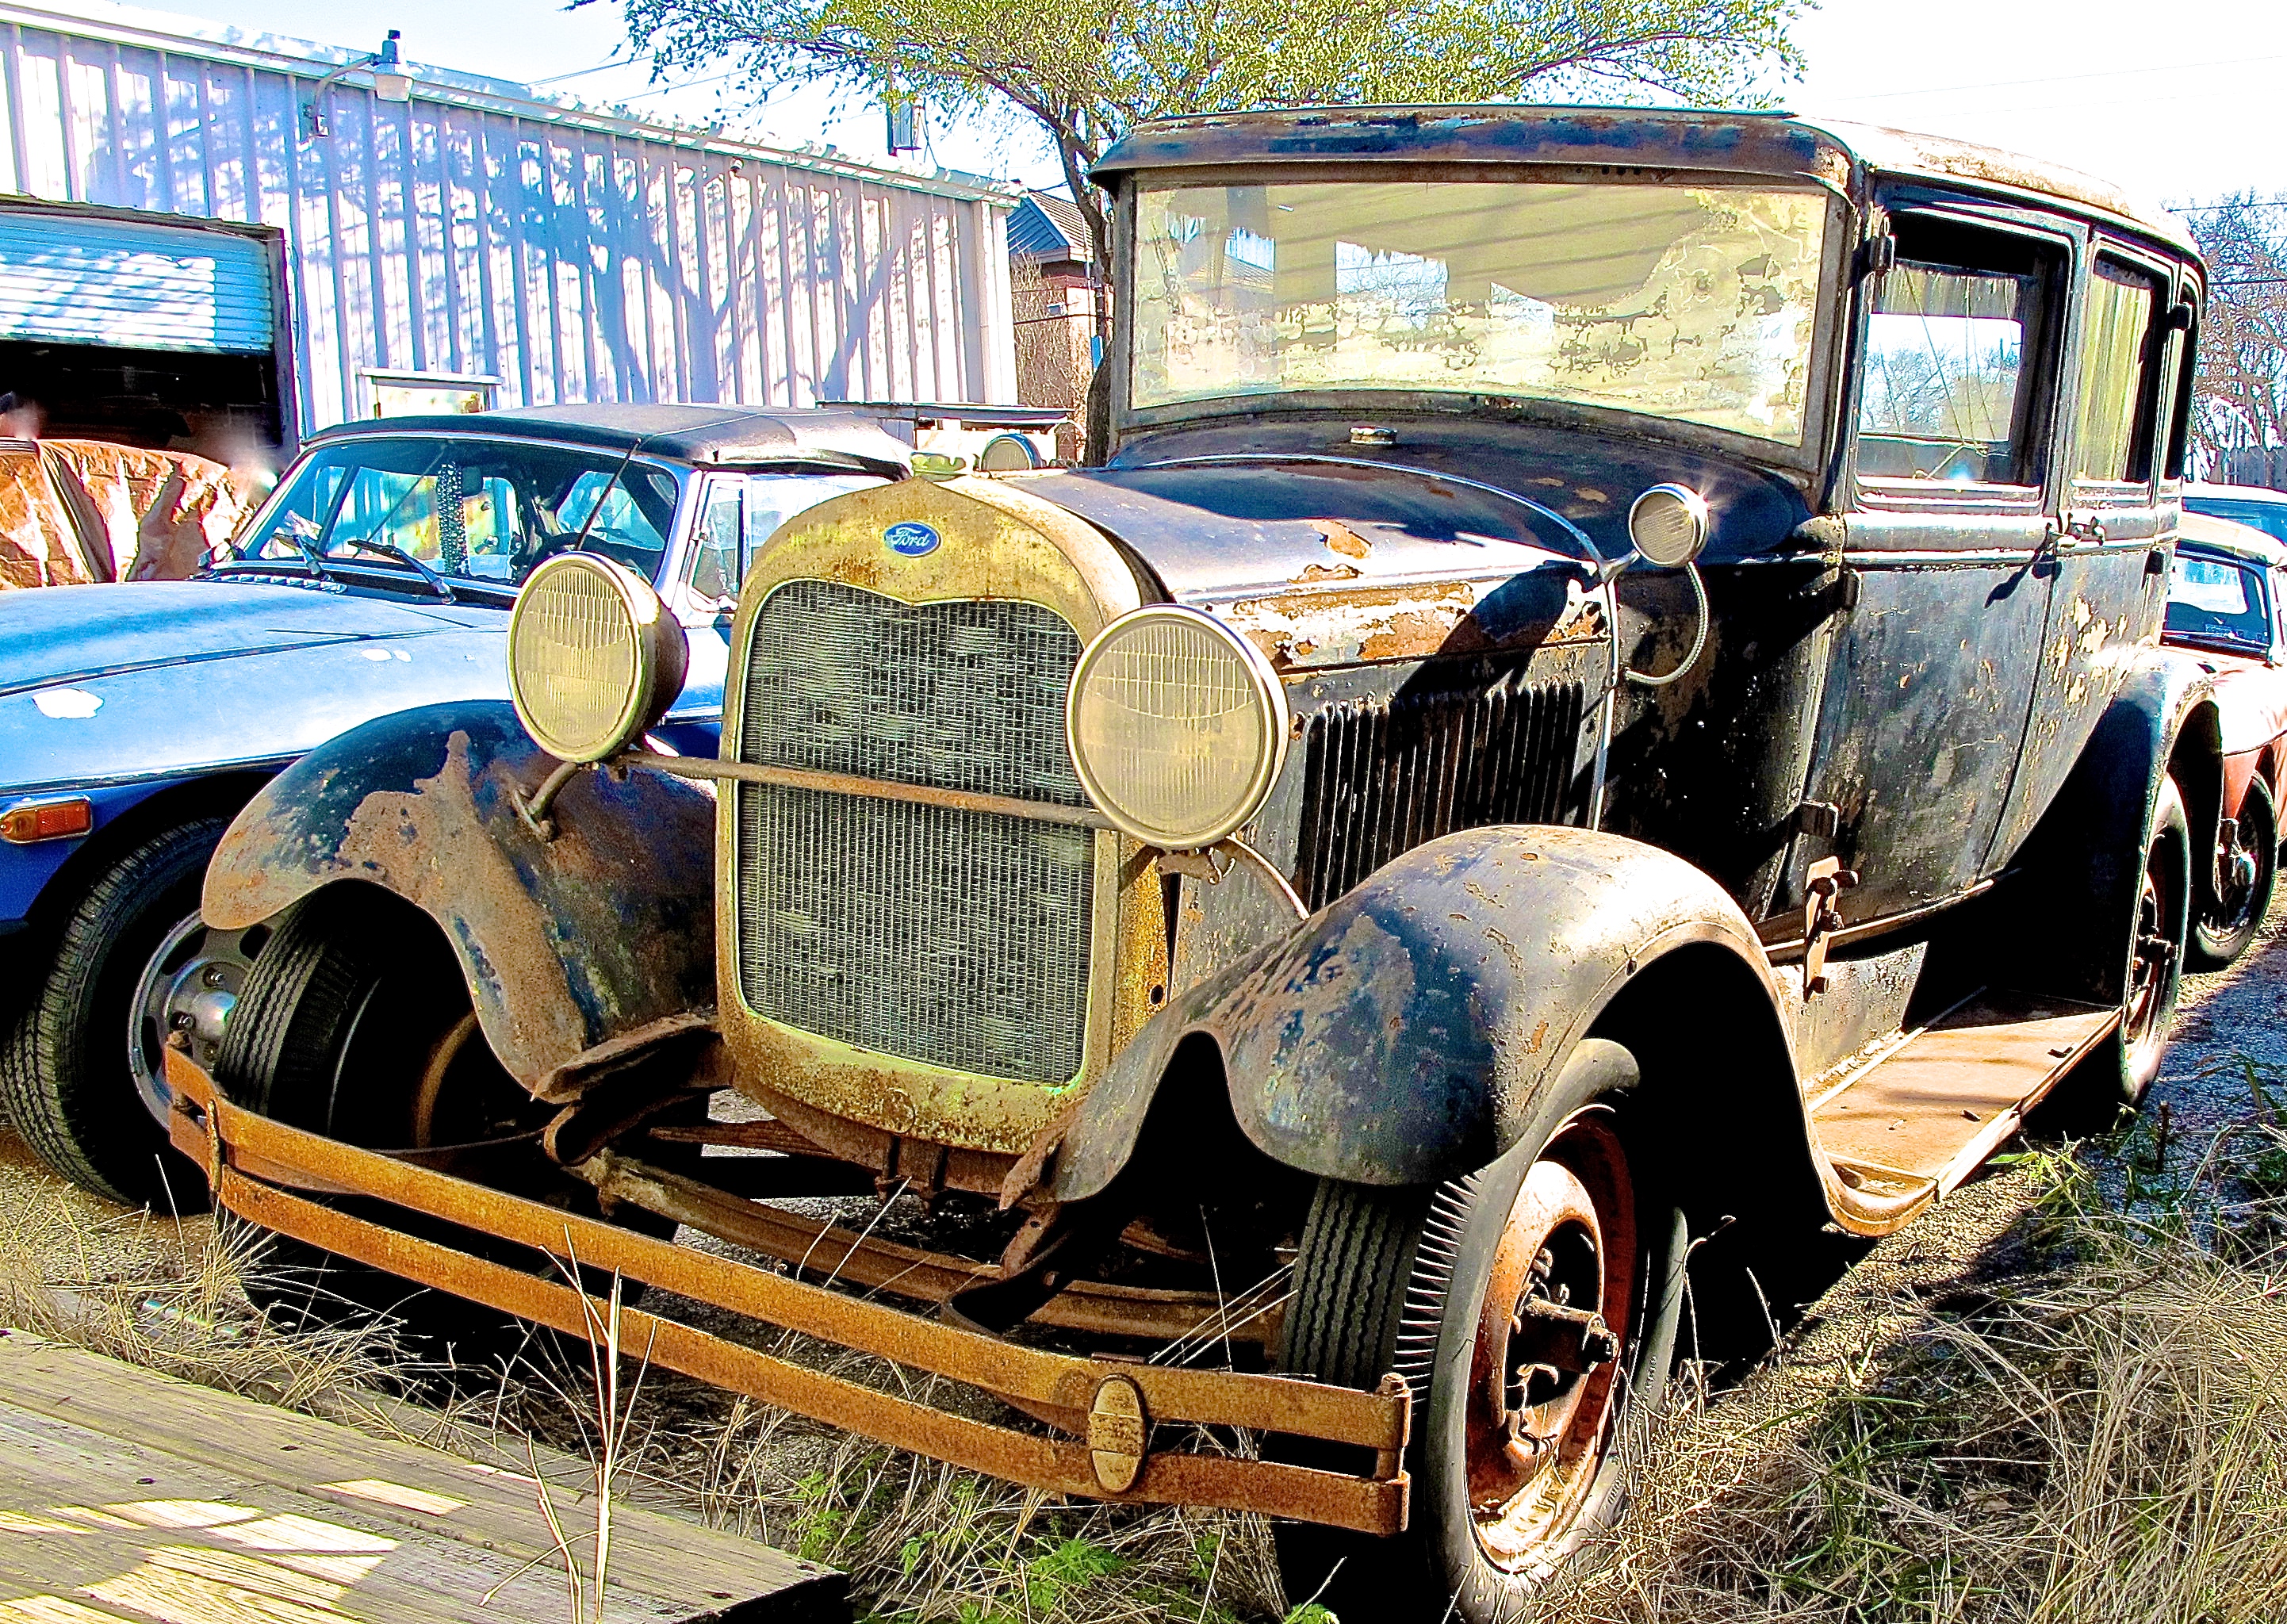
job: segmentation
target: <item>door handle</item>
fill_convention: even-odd
[[[2094,513],[2077,515],[2068,511],[2064,516],[2061,537],[2069,542],[2101,544],[2109,540],[2108,531],[2101,519]]]

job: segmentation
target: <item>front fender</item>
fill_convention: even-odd
[[[1522,1134],[1542,1092],[1615,994],[1659,957],[1691,943],[1716,943],[1751,966],[1780,1032],[1779,998],[1753,928],[1730,897],[1705,873],[1669,853],[1624,837],[1565,827],[1477,828],[1418,846],[1278,940],[1181,997],[1148,1024],[1078,1108],[1058,1152],[1051,1192],[1067,1200],[1098,1193],[1128,1160],[1156,1090],[1182,1043],[1204,1035],[1220,1049],[1235,1119],[1249,1140],[1277,1161],[1322,1176],[1381,1185],[1431,1183],[1485,1164]]]
[[[461,963],[484,1034],[503,1066],[529,1089],[541,1091],[550,1071],[582,1051],[662,1018],[713,1004],[713,796],[708,787],[639,771],[617,782],[599,771],[575,774],[554,804],[555,840],[542,843],[522,821],[510,791],[534,789],[557,764],[528,740],[508,703],[475,701],[431,706],[377,718],[319,748],[268,783],[230,827],[208,871],[202,907],[210,924],[230,930],[257,924],[324,886],[352,880],[376,884],[406,899],[439,923]]]

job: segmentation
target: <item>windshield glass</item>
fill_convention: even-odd
[[[2164,622],[2166,631],[2204,639],[2222,639],[2262,649],[2269,646],[2268,613],[2259,571],[2236,562],[2192,552],[2180,551],[2175,559]]]
[[[2186,498],[2182,505],[2190,511],[2244,524],[2259,530],[2283,543],[2287,543],[2287,503],[2267,503],[2198,496]]]
[[[1823,194],[1690,186],[1409,181],[1145,188],[1137,199],[1132,402],[1137,407],[1269,391],[1385,389],[1523,396],[1641,413],[1799,445],[1816,315],[1827,204]]]
[[[356,544],[367,541],[400,551],[447,577],[508,585],[518,583],[544,556],[568,547],[588,525],[584,550],[613,557],[650,580],[655,579],[676,506],[678,484],[666,469],[606,454],[505,440],[411,437],[354,439],[319,448],[294,471],[246,534],[239,558],[298,561],[304,543],[325,558],[382,561],[382,555]]]

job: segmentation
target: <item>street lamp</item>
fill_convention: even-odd
[[[371,69],[373,92],[378,100],[404,105],[411,100],[412,78],[401,68],[399,48],[400,30],[390,29],[379,51],[336,67],[319,81],[304,109],[305,139],[330,137],[330,126],[323,102],[328,91],[346,74],[363,69]]]

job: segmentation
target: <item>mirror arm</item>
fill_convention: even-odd
[[[1624,668],[1624,674],[1631,681],[1644,686],[1658,687],[1675,682],[1697,663],[1707,641],[1710,620],[1709,602],[1700,572],[1695,561],[1687,563],[1682,566],[1692,590],[1696,603],[1697,622],[1695,637],[1690,650],[1679,664],[1668,673],[1658,676],[1648,675],[1631,667]]]

